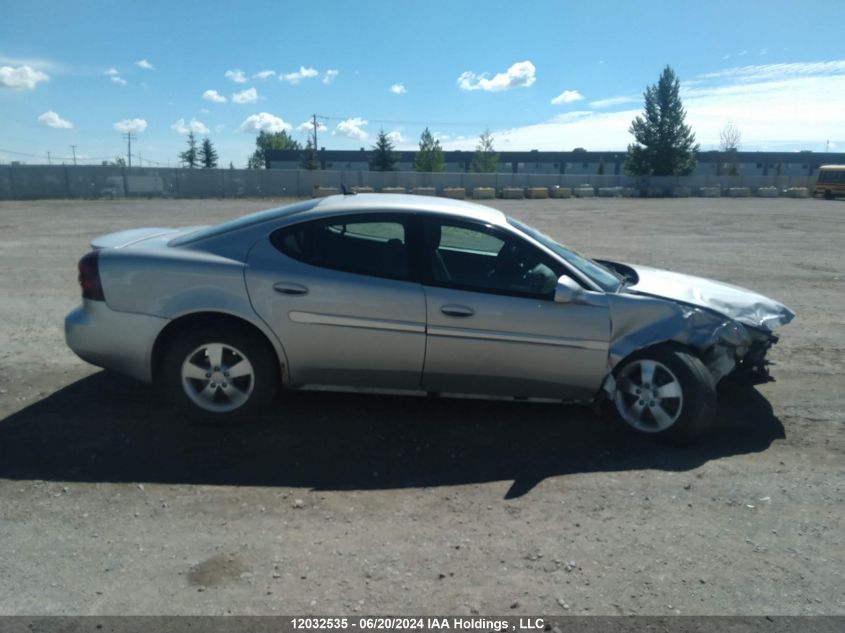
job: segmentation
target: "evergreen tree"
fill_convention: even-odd
[[[435,139],[427,126],[421,135],[419,143],[419,151],[417,154],[414,165],[416,171],[421,172],[441,172],[445,170],[445,164],[444,155],[439,140]]]
[[[316,170],[320,169],[320,164],[317,152],[311,139],[309,138],[301,158],[300,167],[301,169],[312,170]]]
[[[281,132],[271,133],[261,131],[256,138],[256,149],[253,154],[249,157],[247,167],[253,169],[260,169],[265,168],[266,162],[266,154],[267,150],[297,150],[301,149],[301,144],[289,136],[283,129]]]
[[[206,137],[203,141],[199,153],[199,160],[203,167],[207,169],[215,168],[217,167],[218,155],[214,147],[209,138]]]
[[[185,167],[193,169],[199,166],[199,152],[197,148],[197,142],[192,130],[188,135],[187,142],[189,148],[179,154],[179,158],[183,165]]]
[[[643,116],[637,116],[631,124],[629,130],[635,139],[635,143],[629,145],[625,166],[626,173],[633,175],[690,175],[696,163],[695,155],[699,147],[695,142],[695,136],[690,127],[684,123],[686,114],[679,95],[680,83],[671,67],[666,66],[661,75],[657,84],[648,87],[644,93],[645,107]]]
[[[470,167],[472,172],[485,173],[491,173],[495,172],[499,161],[499,154],[494,150],[493,143],[494,139],[488,129],[480,135],[475,154]]]
[[[402,155],[394,151],[394,146],[391,140],[382,128],[378,134],[376,144],[372,147],[373,153],[369,155],[370,169],[373,171],[397,171],[396,166]]]

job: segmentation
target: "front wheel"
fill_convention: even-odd
[[[257,415],[272,399],[278,387],[278,373],[275,355],[266,343],[248,332],[232,331],[227,332],[213,328],[204,328],[197,331],[186,332],[171,344],[164,361],[163,374],[164,386],[174,403],[194,418],[213,423],[243,422]]]
[[[704,433],[712,425],[716,409],[716,391],[712,376],[700,359],[681,348],[670,346],[659,346],[633,355],[621,363],[615,372],[615,388],[612,399],[618,418],[630,428],[644,435],[676,442],[689,442]]]

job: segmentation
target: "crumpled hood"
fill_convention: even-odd
[[[795,315],[791,310],[781,303],[750,290],[737,286],[705,278],[637,265],[624,264],[633,268],[639,278],[635,285],[629,286],[627,290],[664,298],[713,310],[743,324],[771,331],[790,322]]]

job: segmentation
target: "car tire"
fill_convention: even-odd
[[[662,345],[633,354],[618,365],[614,372],[615,384],[611,403],[617,418],[628,428],[640,434],[658,440],[679,444],[690,443],[705,434],[713,424],[716,412],[716,388],[712,375],[699,358],[680,346]]]
[[[278,364],[274,351],[266,341],[247,331],[207,327],[184,332],[171,342],[165,355],[162,368],[162,386],[174,404],[196,421],[219,425],[248,422],[256,418],[275,396],[280,382]]]

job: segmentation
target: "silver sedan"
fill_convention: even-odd
[[[219,421],[248,419],[268,404],[279,388],[326,385],[604,402],[630,427],[651,436],[687,441],[705,430],[714,417],[717,383],[724,380],[768,381],[765,354],[777,339],[771,331],[794,318],[788,307],[754,292],[711,280],[636,265],[590,259],[493,208],[458,201],[405,195],[361,194],[311,200],[246,216],[220,225],[177,229],[143,228],[98,237],[78,265],[83,304],[66,317],[66,342],[83,360],[149,382],[159,383],[186,412]]]

